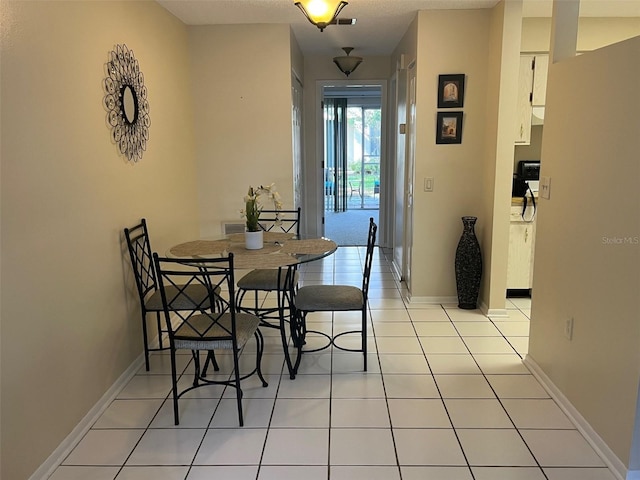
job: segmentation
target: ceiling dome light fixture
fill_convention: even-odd
[[[362,57],[353,56],[353,57],[349,55],[353,48],[354,47],[343,47],[343,49],[346,54],[345,56],[334,57],[333,60],[340,70],[348,77],[363,61]]]
[[[349,3],[345,1],[327,0],[303,0],[295,2],[295,4],[303,13],[310,22],[318,27],[321,32],[330,24],[336,21],[336,18],[340,11]]]

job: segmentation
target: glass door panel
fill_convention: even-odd
[[[347,203],[348,209],[379,209],[380,180],[380,155],[381,133],[381,108],[372,108],[360,106],[352,106],[347,108],[347,179],[349,188]]]

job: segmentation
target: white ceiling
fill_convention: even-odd
[[[304,55],[314,54],[331,55],[342,54],[341,47],[354,47],[353,55],[366,56],[389,55],[401,39],[418,10],[447,9],[493,8],[499,0],[349,0],[349,4],[341,11],[340,18],[357,18],[356,25],[331,25],[322,32],[308,22],[291,0],[155,0],[187,25],[274,23],[289,23]],[[622,16],[640,16],[640,0],[581,0],[581,16],[617,17]],[[523,0],[523,16],[528,17],[551,17],[552,0]]]

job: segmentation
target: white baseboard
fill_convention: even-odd
[[[503,318],[508,318],[508,311],[506,308],[498,309],[489,309],[485,302],[481,300],[479,308],[484,315],[488,317]]]
[[[105,393],[89,412],[85,416],[80,422],[52,453],[47,459],[31,476],[28,480],[40,480],[47,479],[64,460],[69,454],[73,450],[95,422],[103,413],[124,387],[144,364],[144,354],[141,354]]]
[[[591,446],[602,459],[612,472],[617,480],[640,480],[640,475],[636,476],[635,472],[628,472],[624,464],[614,453],[560,390],[555,385],[534,360],[527,354],[523,361],[525,365],[548,393],[554,399]],[[627,473],[632,475],[627,477]]]
[[[457,296],[426,296],[424,297],[412,296],[407,300],[412,304],[457,304]]]
[[[402,272],[400,268],[395,261],[391,261],[391,267],[392,273],[397,281],[402,281]]]
[[[507,318],[509,317],[507,309],[489,309],[485,311],[483,308],[483,312],[487,317],[496,318]]]

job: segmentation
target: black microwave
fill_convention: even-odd
[[[521,179],[527,181],[535,180],[539,180],[540,176],[540,161],[536,160],[522,160],[518,162],[517,169],[517,176]]]

